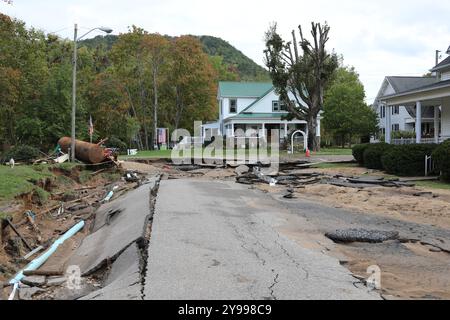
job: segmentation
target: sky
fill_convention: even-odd
[[[450,44],[450,0],[309,0],[221,0],[121,0],[14,0],[11,5],[0,1],[0,12],[25,21],[28,25],[47,32],[53,32],[63,37],[73,38],[73,24],[77,23],[81,32],[100,26],[107,26],[113,29],[115,34],[127,32],[129,26],[136,25],[148,31],[175,36],[185,34],[217,36],[227,41],[259,64],[263,66],[264,33],[273,22],[277,22],[281,34],[290,41],[291,31],[301,24],[304,30],[310,30],[310,22],[327,22],[331,28],[328,49],[344,55],[344,64],[355,67],[366,90],[366,101],[371,104],[376,96],[385,76],[401,75],[406,76],[421,76],[435,65],[435,50],[441,50],[443,59]]]

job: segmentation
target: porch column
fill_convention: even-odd
[[[265,137],[266,137],[265,127],[265,123],[262,123],[262,136]]]
[[[235,135],[235,130],[234,123],[231,123],[231,128],[232,132],[231,136],[234,137]]]
[[[288,136],[288,125],[287,121],[285,121],[284,126],[284,137],[287,138]]]
[[[316,137],[321,137],[321,118],[320,114],[317,118],[316,125]]]
[[[435,106],[434,109],[434,131],[435,143],[439,143],[439,128],[440,124],[439,113],[439,106]]]
[[[385,142],[390,144],[391,142],[391,132],[392,128],[391,123],[391,106],[386,105],[385,108]]]
[[[420,101],[417,101],[416,104],[416,125],[415,123],[416,129],[416,143],[419,144],[421,143],[422,133],[421,129],[422,127],[422,105]]]

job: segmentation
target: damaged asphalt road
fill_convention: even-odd
[[[320,252],[302,247],[276,230],[280,218],[278,214],[282,209],[277,201],[262,193],[232,182],[179,179],[161,181],[155,208],[151,240],[148,250],[148,263],[143,295],[144,299],[273,299],[379,299],[379,295],[363,287],[354,286],[355,279],[348,270],[340,265],[338,260]]]
[[[96,218],[91,234],[84,239],[81,245],[70,258],[68,265],[79,267],[83,276],[87,276],[106,268],[102,288],[83,296],[79,300],[141,300],[144,280],[143,275],[146,269],[146,251],[150,234],[149,230],[153,214],[152,206],[154,202],[154,196],[159,184],[160,176],[155,176],[147,183],[122,197],[103,205],[97,212]]]

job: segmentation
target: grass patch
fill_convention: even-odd
[[[12,214],[11,213],[1,212],[0,213],[0,221],[3,220],[4,220],[12,218]]]
[[[106,172],[101,174],[102,178],[106,179],[109,182],[113,182],[117,181],[121,178],[121,174],[119,173],[110,173]]]
[[[41,205],[45,204],[50,196],[50,194],[46,191],[43,189],[39,187],[36,187],[34,191],[34,193],[38,200]]]
[[[339,168],[354,168],[358,167],[358,164],[356,163],[322,163],[312,166],[312,168],[322,169]]]
[[[56,178],[56,182],[58,185],[69,186],[73,185],[74,183],[74,181],[68,177],[64,175],[58,175]]]
[[[0,201],[11,200],[16,196],[23,193],[31,192],[32,190],[37,188],[33,182],[54,176],[48,169],[48,167],[42,166],[35,166],[22,165],[16,166],[13,169],[8,166],[0,166]]]
[[[78,179],[81,184],[85,184],[90,181],[92,177],[91,172],[92,171],[84,170],[80,172],[78,176]]]
[[[133,159],[140,158],[138,159],[145,158],[167,158],[167,159],[171,157],[171,151],[173,150],[152,150],[148,151],[138,151],[137,155],[129,156],[125,155],[119,156],[119,159]]]
[[[450,190],[450,183],[446,183],[438,181],[416,181],[415,183],[417,186],[435,189],[448,190]]]
[[[323,148],[318,152],[312,154],[319,155],[325,155],[329,156],[338,155],[352,155],[352,149],[350,148]]]

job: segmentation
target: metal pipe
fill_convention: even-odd
[[[106,159],[106,154],[105,156],[104,148],[96,144],[93,144],[79,140],[73,140],[68,137],[64,137],[57,141],[63,152],[67,153],[70,147],[75,144],[75,148],[76,152],[75,154],[75,158],[87,163],[96,164],[102,162]]]

